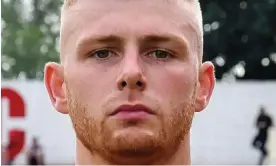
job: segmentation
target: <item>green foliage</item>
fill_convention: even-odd
[[[202,0],[201,3],[204,15],[204,24],[212,24],[217,21],[220,24],[218,29],[205,32],[205,49],[204,47],[205,55],[205,60],[213,60],[216,65],[216,77],[219,79],[228,74],[237,77],[237,79],[276,79],[276,61],[275,57],[276,49],[276,0],[251,0],[247,1],[235,0],[228,1],[214,0]],[[225,65],[220,65],[215,61],[216,57],[222,57],[225,61]],[[245,73],[239,75],[236,68],[245,68]]]
[[[58,61],[58,54],[57,50],[59,30],[59,9],[62,1],[56,0],[39,0],[25,1],[30,3],[25,5],[23,0],[7,0],[2,2],[2,66],[1,70],[2,74],[2,78],[13,79],[11,78],[16,78],[21,75],[25,75],[27,79],[41,79],[43,75],[43,70],[45,62],[50,61]]]

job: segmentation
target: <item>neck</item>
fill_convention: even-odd
[[[191,164],[190,157],[190,145],[189,134],[183,141],[179,147],[174,153],[174,155],[170,155],[169,157],[162,157],[162,159],[159,158],[155,160],[154,165],[180,165],[189,165]],[[100,155],[92,153],[85,147],[79,139],[77,139],[76,150],[76,165],[107,165],[112,164],[107,161],[104,160]]]

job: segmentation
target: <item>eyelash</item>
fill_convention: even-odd
[[[97,59],[100,60],[104,60],[108,58],[109,56],[106,58],[100,58],[96,57],[96,55],[95,54],[100,52],[101,51],[108,51],[109,54],[112,53],[110,54],[117,55],[114,51],[111,51],[111,48],[103,48],[101,49],[95,50],[88,53],[88,57],[92,57]]]
[[[148,58],[151,58],[151,55],[157,51],[161,51],[166,53],[167,55],[168,53],[168,57],[164,58],[158,58],[155,56],[154,58],[159,60],[157,61],[167,61],[172,58],[173,58],[174,53],[171,51],[166,49],[160,48],[156,48],[154,49],[153,49],[144,55]],[[113,49],[109,48],[102,48],[104,49],[100,49],[92,51],[89,54],[88,52],[88,57],[97,58],[95,59],[101,60],[105,60],[109,58],[111,56],[109,55],[105,58],[100,58],[95,55],[95,54],[100,52],[101,51],[108,51],[108,53],[113,55],[117,55],[114,51],[110,51]]]
[[[165,49],[161,48],[158,48],[154,49],[145,55],[148,56],[151,54],[152,54],[157,51],[162,51],[168,54],[168,57],[166,58],[158,58],[154,57],[157,59],[161,61],[167,61],[169,59],[173,58],[174,53],[172,51]]]

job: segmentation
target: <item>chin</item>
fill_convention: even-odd
[[[124,164],[130,164],[130,165],[139,163],[140,164],[147,164],[151,159],[154,156],[159,152],[162,147],[162,139],[157,132],[147,129],[136,127],[128,127],[126,128],[114,131],[107,146],[108,152],[113,159],[115,163]]]
[[[134,138],[147,137],[154,137],[155,134],[156,136],[155,132],[149,129],[146,129],[142,127],[138,126],[130,126],[128,127],[122,128],[115,131],[114,132],[113,137],[114,139],[121,137],[126,137],[136,139]]]
[[[160,141],[157,141],[160,139],[158,135],[159,135],[158,132],[152,131],[151,130],[138,127],[129,127],[115,131],[114,132],[111,139],[112,139],[113,145],[113,150],[120,151],[122,154],[125,150],[129,154],[135,153],[135,152],[139,153],[144,152],[142,153],[151,152],[156,149],[157,146]]]

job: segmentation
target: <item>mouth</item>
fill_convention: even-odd
[[[155,112],[146,106],[141,104],[136,104],[138,105],[122,105],[120,106],[112,112],[111,111],[110,116],[114,116],[122,118],[130,119],[135,118],[141,118],[148,115],[155,115]]]

